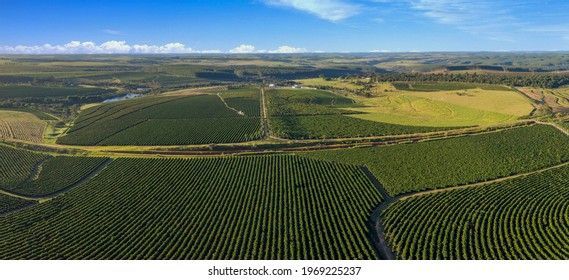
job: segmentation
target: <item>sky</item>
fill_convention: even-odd
[[[151,1],[147,0],[48,0],[0,0],[0,54],[131,53],[293,53],[316,52],[409,52],[464,51],[569,51],[569,1],[565,0],[380,0],[170,0]]]

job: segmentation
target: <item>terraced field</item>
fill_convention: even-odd
[[[80,145],[178,145],[241,142],[254,140],[261,137],[261,128],[259,92],[257,88],[222,92],[218,95],[175,96],[142,98],[106,104],[87,109],[81,114],[67,134],[57,140],[59,144]]]
[[[47,124],[34,115],[29,113],[16,111],[10,111],[0,110],[0,138],[9,139],[16,139],[39,143],[43,142],[43,135]]]
[[[366,166],[386,189],[389,194],[393,196],[405,193],[460,185],[485,181],[492,179],[552,166],[569,160],[569,138],[554,127],[543,125],[535,125],[529,127],[519,128],[493,133],[411,144],[380,147],[336,150],[309,152],[301,154],[312,158],[336,161]]]
[[[358,166],[313,160],[294,156],[276,155],[267,156],[184,159],[116,159],[103,171],[87,183],[71,190],[64,195],[4,217],[0,221],[0,259],[374,259],[378,257],[370,241],[370,229],[366,223],[373,209],[381,200],[381,195]]]
[[[385,234],[400,259],[487,259],[498,260],[521,259],[569,259],[569,180],[567,176],[569,167],[561,168],[482,187],[475,187],[410,198],[396,203],[386,210],[383,216]]]

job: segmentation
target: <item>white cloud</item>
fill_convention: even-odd
[[[368,52],[372,53],[388,53],[392,51],[389,50],[372,50]]]
[[[194,53],[218,53],[222,52],[218,50],[198,51],[179,43],[169,43],[161,46],[153,45],[130,45],[125,42],[127,41],[113,41],[115,40],[105,42],[99,45],[93,42],[87,41],[88,42],[72,41],[63,45],[53,45],[49,44],[30,46],[25,46],[21,45],[15,46],[0,46],[0,53],[7,54],[143,54]]]
[[[257,50],[255,46],[251,45],[243,44],[233,49],[229,50],[229,53],[239,54],[256,53],[268,53],[272,54],[287,53],[306,53],[308,49],[302,48],[297,48],[284,45],[285,46],[281,46],[274,50]]]
[[[235,48],[230,50],[229,52],[232,53],[254,53],[256,52],[256,48],[254,46],[250,45],[247,45],[243,44]]]
[[[307,49],[303,48],[298,48],[287,46],[286,45],[278,48],[276,50],[268,51],[270,53],[306,53],[307,51]]]
[[[343,20],[358,14],[361,6],[341,0],[261,0],[265,3],[272,6],[292,8],[318,16],[319,18],[335,22]]]
[[[170,43],[163,45],[141,45],[137,44],[133,45],[129,45],[126,41],[119,41],[111,40],[98,45],[90,41],[83,42],[79,41],[72,41],[63,45],[53,45],[49,44],[30,46],[25,46],[21,45],[15,46],[0,46],[0,54],[179,54],[202,53],[224,53],[223,51],[217,50],[195,50],[180,43]],[[228,53],[272,53],[276,54],[281,53],[304,53],[308,51],[304,48],[298,48],[285,45],[281,46],[274,50],[258,50],[252,45],[244,44],[228,51]]]

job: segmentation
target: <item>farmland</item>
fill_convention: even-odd
[[[46,123],[30,113],[14,111],[8,111],[0,110],[0,138],[25,140],[32,142],[41,143],[46,125]]]
[[[360,106],[350,109],[361,114],[350,115],[353,117],[372,121],[411,126],[443,127],[476,126],[510,122],[531,114],[534,109],[532,102],[516,92],[504,86],[462,83],[433,83],[429,84],[393,83],[372,83],[368,81],[361,84],[368,86],[369,90],[359,91],[363,94],[349,94],[350,98],[354,99]],[[321,84],[329,83],[330,88],[336,83],[321,80]],[[306,84],[313,84],[312,80],[307,80]]]
[[[451,128],[439,127],[407,126],[364,120],[354,117],[362,113],[355,110],[363,110],[360,105],[354,100],[324,91],[280,89],[268,91],[267,105],[270,117],[269,123],[273,136],[289,139],[313,139],[359,137],[378,136],[400,134],[407,134],[445,130]]]
[[[398,256],[403,259],[531,259],[569,259],[568,235],[569,223],[567,212],[569,205],[568,166],[533,175],[482,187],[476,187],[444,192],[406,199],[391,206],[384,214],[386,234]]]
[[[42,196],[52,194],[73,185],[78,182],[105,162],[108,158],[82,157],[70,157],[60,156],[50,158],[36,166],[36,170],[25,180],[16,181],[5,183],[2,187],[11,192],[28,196]]]
[[[67,134],[57,140],[59,144],[85,145],[180,145],[237,142],[243,142],[255,140],[261,138],[261,127],[259,95],[259,90],[239,90],[223,92],[218,95],[172,96],[142,98],[111,103],[89,108],[82,112]]]
[[[567,66],[554,60],[568,56],[550,53],[540,60],[529,54],[512,55],[520,64],[493,65],[509,59],[501,54],[253,54],[193,55],[6,56],[0,63],[0,259],[303,260],[448,259],[569,259],[568,213],[569,129],[568,121],[569,75],[561,72],[520,73],[536,67],[544,71]]]
[[[65,195],[0,219],[0,227],[4,229],[0,234],[0,259],[259,259],[375,259],[377,256],[369,240],[366,222],[372,210],[381,200],[379,193],[360,169],[355,166],[281,155],[275,156],[198,159],[117,159],[91,181],[70,191]]]
[[[0,86],[0,98],[18,98],[41,97],[56,97],[69,96],[86,95],[95,94],[106,90],[98,88],[74,87],[57,87],[35,86],[29,86],[21,85],[15,86],[9,85],[11,86]]]
[[[289,139],[318,139],[335,138],[366,137],[418,133],[439,131],[452,128],[407,126],[364,120],[342,115],[315,115],[311,116],[296,116],[274,117],[270,119],[270,125],[274,136]]]
[[[33,201],[25,200],[6,195],[0,194],[0,217],[5,215],[11,212],[16,211],[25,207],[33,205],[35,202]]]
[[[38,164],[50,157],[44,154],[36,153],[0,145],[0,159],[2,164],[0,164],[0,187],[17,182],[28,180]]]
[[[553,127],[538,125],[499,132],[444,140],[384,147],[309,152],[304,155],[314,158],[367,166],[389,193],[394,196],[410,192],[454,186],[485,181],[526,171],[530,171],[569,161],[569,139]]]

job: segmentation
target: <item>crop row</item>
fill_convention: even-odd
[[[391,195],[397,195],[410,192],[454,186],[485,181],[497,178],[540,169],[564,162],[569,160],[569,139],[555,128],[543,124],[498,132],[443,140],[391,146],[340,150],[310,152],[305,154],[313,158],[329,160],[367,166]]]
[[[6,189],[19,194],[24,195],[37,196],[46,195],[57,192],[78,182],[89,174],[95,170],[105,162],[108,158],[82,157],[76,157],[60,156],[50,158],[37,167],[36,172],[30,176],[33,177],[23,181],[14,181],[3,186]]]
[[[36,201],[25,200],[6,195],[0,194],[0,216],[4,215],[13,211],[15,211],[34,204],[35,202]]]
[[[152,145],[217,143],[240,142],[257,139],[261,136],[259,92],[254,95],[248,91],[242,92],[227,92],[226,102],[236,110],[246,112],[244,116],[227,107],[217,95],[207,95],[142,98],[107,104],[87,109],[82,113],[68,133],[58,139],[58,144],[79,145]]]
[[[36,167],[38,165],[49,157],[49,156],[43,154],[22,150],[0,145],[0,188],[2,188],[6,185],[27,180],[29,178]]]
[[[32,142],[41,143],[43,140],[43,135],[45,128],[46,124],[40,120],[27,117],[9,117],[0,119],[0,138],[13,139],[17,139],[24,140]]]
[[[116,159],[103,171],[87,183],[71,190],[64,195],[0,219],[0,259],[374,259],[378,257],[369,239],[370,230],[366,223],[373,209],[381,200],[379,193],[360,168],[356,166],[313,160],[295,156],[278,155],[268,156],[185,159]]]
[[[395,203],[383,215],[386,235],[399,258],[407,259],[569,259],[569,186],[568,167],[562,168],[485,186],[438,193],[420,197],[411,198]]]
[[[255,140],[261,138],[261,122],[260,118],[202,118],[188,120],[182,119],[162,120],[152,119],[128,129],[122,131],[98,143],[99,145],[178,145],[243,142]]]
[[[324,115],[354,114],[359,112],[345,110],[346,107],[355,106],[352,100],[344,97],[338,96],[334,94],[322,91],[308,90],[282,90],[269,90],[266,92],[268,112],[269,116],[301,116]]]
[[[444,127],[432,127],[408,126],[378,122],[360,119],[343,115],[315,115],[313,116],[295,116],[273,117],[269,119],[272,134],[278,137],[290,139],[321,139],[340,138],[363,137],[408,134],[439,131],[449,129]]]

